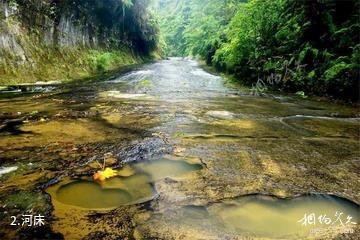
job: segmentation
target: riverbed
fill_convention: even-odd
[[[233,85],[224,77],[206,72],[194,60],[172,58],[139,67],[104,80],[31,88],[25,91],[0,94],[0,237],[30,239],[34,237],[58,239],[236,239],[328,239],[342,234],[354,240],[359,236],[360,170],[360,110],[356,107],[288,94],[267,94],[263,96],[253,96],[250,90]],[[43,214],[47,222],[43,227],[11,226],[12,215],[19,219],[25,214]],[[120,176],[102,183],[94,182],[90,176],[99,169],[99,162],[118,170]],[[333,223],[341,211],[344,224],[331,224],[331,229],[326,223],[303,226],[301,219],[307,214],[328,217]],[[315,226],[326,230],[314,234]],[[286,229],[277,228],[278,224],[286,225]],[[349,216],[353,219],[347,222]]]

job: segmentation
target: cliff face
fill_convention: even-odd
[[[56,78],[69,78],[78,77],[100,69],[105,70],[116,65],[128,64],[140,61],[140,57],[146,57],[156,50],[157,44],[157,31],[156,23],[147,11],[146,0],[127,1],[127,6],[120,0],[8,0],[0,0],[0,83],[11,81],[22,82],[24,78],[31,82],[36,79],[49,80]],[[111,62],[99,68],[91,65],[96,65],[99,57]],[[56,74],[42,74],[42,68],[53,68]],[[80,73],[73,76],[72,71]]]

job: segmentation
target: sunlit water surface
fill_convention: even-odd
[[[250,95],[248,89],[240,89],[226,83],[224,78],[205,72],[194,61],[175,58],[142,66],[137,69],[102,82],[91,82],[45,88],[28,93],[9,93],[0,96],[0,128],[1,178],[4,189],[26,189],[30,192],[38,182],[65,175],[86,176],[60,179],[60,182],[47,189],[53,199],[55,221],[51,224],[54,230],[62,233],[67,238],[88,238],[93,229],[85,230],[80,237],[78,224],[93,226],[86,218],[71,214],[68,208],[75,207],[84,210],[83,216],[87,216],[88,211],[131,207],[135,204],[152,203],[154,208],[147,209],[148,219],[137,222],[136,230],[143,238],[176,239],[235,239],[242,234],[248,233],[260,237],[295,239],[309,234],[312,227],[327,227],[327,225],[305,226],[298,222],[306,214],[314,213],[316,217],[325,216],[335,220],[335,214],[342,212],[343,220],[350,214],[355,222],[359,222],[359,209],[357,205],[333,196],[321,195],[306,195],[288,200],[284,200],[260,195],[237,197],[254,193],[268,193],[281,196],[289,196],[310,192],[337,193],[359,203],[359,136],[360,118],[359,108],[285,95],[269,94],[263,97]],[[108,152],[121,156],[118,160],[128,164],[118,170],[119,176],[103,182],[94,182],[89,175],[96,170],[86,165],[101,159]],[[148,158],[151,152],[161,150],[166,144],[175,148],[168,160],[161,157]],[[124,146],[136,145],[133,155],[129,157]],[[159,146],[153,143],[162,138],[168,143]],[[114,230],[112,223],[102,220],[104,225]],[[189,159],[201,159],[201,163],[192,163]],[[138,155],[143,154],[139,161],[132,162]],[[143,141],[150,136],[154,139]]]
[[[60,183],[49,188],[48,191],[51,195],[53,199],[62,203],[79,207],[93,209],[105,209],[117,207],[121,205],[133,204],[145,202],[151,200],[156,194],[153,184],[158,181],[167,177],[180,177],[188,173],[202,169],[201,164],[193,164],[178,160],[171,160],[161,159],[147,162],[142,162],[131,164],[119,170],[119,176],[111,178],[102,182],[98,181],[94,181],[90,178],[83,178],[79,180],[72,180],[68,179]]]

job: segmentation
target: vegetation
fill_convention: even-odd
[[[68,48],[64,49],[48,49],[45,51],[40,51],[31,57],[37,64],[36,66],[22,65],[15,64],[17,63],[8,59],[12,57],[7,58],[6,62],[0,65],[1,76],[0,80],[0,84],[8,84],[29,83],[35,81],[64,80],[72,80],[85,78],[104,73],[105,72],[115,70],[119,67],[144,62],[145,57],[139,56],[128,50],[115,50],[109,51],[101,49],[75,49]]]
[[[359,1],[351,0],[346,1],[326,0],[301,1],[293,0],[255,0],[245,1],[233,0],[203,1],[187,0],[172,1],[168,0],[158,0],[157,4],[161,17],[160,26],[167,44],[164,52],[168,55],[192,56],[202,58],[210,65],[232,74],[237,78],[248,84],[256,85],[260,81],[270,88],[296,92],[301,91],[307,94],[327,95],[355,101],[359,100],[359,69],[360,51],[359,36],[360,28],[359,19],[360,5]]]
[[[103,1],[81,0],[67,0],[63,1],[47,0],[2,0],[0,7],[0,28],[1,32],[0,45],[0,84],[15,84],[23,82],[32,82],[40,80],[62,80],[82,78],[101,73],[125,65],[143,62],[143,60],[152,58],[158,50],[158,38],[159,32],[155,18],[147,9],[149,1],[143,0],[113,0]]]
[[[0,28],[4,36],[0,43],[0,65],[1,83],[14,83],[39,80],[70,79],[103,72],[118,66],[140,62],[145,58],[157,56],[160,48],[164,56],[189,56],[201,58],[208,64],[230,74],[252,87],[255,93],[267,89],[276,89],[295,93],[304,91],[304,97],[313,94],[340,98],[355,101],[359,100],[360,23],[359,22],[360,2],[355,0],[316,0],[308,1],[286,0],[170,0],[110,0],[106,1],[74,0],[57,1],[53,0],[2,0],[11,8],[7,11],[1,11],[0,20]],[[152,2],[152,10],[148,9],[149,2]]]
[[[96,50],[90,50],[86,64],[90,67],[90,70],[95,73],[101,73],[107,70],[112,69],[115,67],[119,66],[120,63],[124,65],[130,65],[139,62],[139,59],[135,58],[129,53],[125,51],[115,51],[107,52]]]

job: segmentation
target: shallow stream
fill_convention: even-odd
[[[274,239],[318,238],[330,239],[342,233],[355,240],[359,236],[360,166],[360,110],[356,107],[334,103],[314,98],[303,98],[292,95],[268,94],[264,96],[251,96],[250,90],[231,83],[224,78],[202,70],[195,61],[178,58],[174,58],[142,66],[102,81],[91,81],[67,85],[59,84],[25,92],[19,91],[0,93],[0,210],[1,236],[12,238],[19,236],[30,239],[34,236],[61,236],[67,239],[127,238],[148,239],[236,239],[243,237]],[[12,214],[19,216],[28,212],[45,215],[48,221],[42,231],[21,227],[15,229],[9,226]],[[92,175],[99,170],[102,162],[118,171],[118,176],[103,182],[92,181]],[[302,225],[301,219],[307,214],[315,214],[316,224]],[[326,224],[325,219],[335,221],[340,213],[343,224]]]

